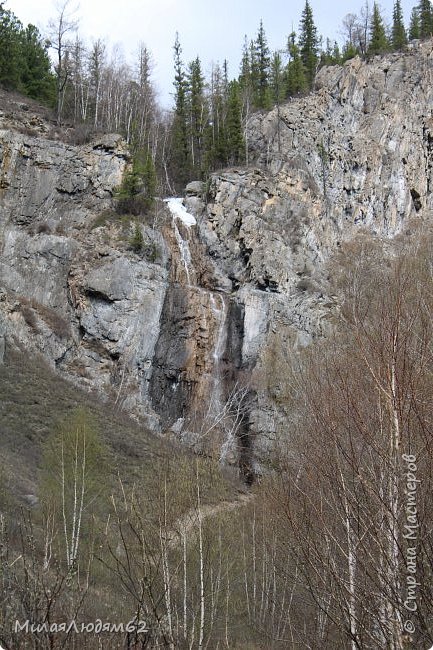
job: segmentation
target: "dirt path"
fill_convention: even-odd
[[[188,543],[197,534],[200,514],[202,525],[206,519],[217,516],[218,514],[238,509],[247,505],[254,499],[254,494],[249,494],[242,494],[233,501],[223,501],[214,505],[203,505],[199,509],[195,508],[191,509],[181,517],[177,521],[169,537],[168,548],[174,548],[179,545],[184,537],[188,538]]]

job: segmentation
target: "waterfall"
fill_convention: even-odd
[[[179,249],[181,260],[185,269],[185,273],[187,278],[187,285],[190,286],[190,265],[192,268],[192,261],[188,241],[183,239],[177,226],[175,218],[173,218],[173,227],[176,239]]]
[[[213,354],[213,357],[215,361],[215,365],[218,365],[224,351],[226,340],[226,334],[227,334],[225,325],[226,317],[226,306],[223,295],[219,294],[222,306],[218,307],[214,294],[210,291],[210,302],[212,311],[215,315],[218,323],[218,332]]]
[[[215,436],[218,442],[220,463],[225,464],[234,464],[238,455],[238,444],[237,433],[239,426],[239,406],[236,386],[228,396],[226,392],[223,361],[228,337],[228,315],[229,297],[223,294],[198,285],[196,274],[190,248],[192,229],[197,223],[193,215],[188,213],[181,198],[169,198],[166,202],[172,218],[172,229],[179,255],[175,255],[185,275],[188,292],[188,301],[198,309],[198,317],[203,319],[203,328],[211,331],[211,338],[203,338],[206,346],[204,363],[206,370],[201,380],[205,387],[204,395],[209,397],[207,403],[201,403],[197,411],[198,421],[197,438],[194,438],[194,423],[191,430],[189,422],[183,416],[178,418],[170,428],[174,434],[185,440],[198,441],[204,433],[206,444],[211,436]],[[171,389],[177,388],[175,383]]]
[[[188,239],[184,240],[175,221],[180,220],[188,230],[192,226],[196,225],[196,220],[194,216],[187,212],[182,198],[170,198],[165,200],[172,216],[172,221],[174,233],[179,250],[182,263],[184,267],[187,280],[187,285],[190,286],[190,271],[194,271]]]
[[[210,304],[212,312],[215,316],[218,327],[216,339],[213,354],[214,363],[212,377],[213,388],[212,401],[215,413],[215,417],[221,418],[222,429],[225,430],[225,438],[221,446],[219,459],[222,464],[226,464],[228,456],[233,449],[237,447],[237,441],[236,434],[231,425],[231,416],[232,404],[227,401],[222,389],[222,374],[221,362],[225,349],[227,341],[227,309],[225,300],[223,294],[216,294],[220,301],[220,306],[218,306],[215,293],[210,292]]]

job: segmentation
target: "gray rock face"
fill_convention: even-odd
[[[112,190],[120,184],[129,155],[121,137],[112,134],[80,148],[9,130],[0,131],[1,178],[0,185],[0,227],[2,251],[0,262],[0,286],[2,293],[0,312],[1,340],[25,345],[31,350],[41,352],[61,371],[77,382],[97,391],[120,406],[145,417],[150,425],[157,427],[157,419],[148,401],[146,386],[150,379],[153,351],[159,335],[159,320],[167,285],[168,251],[160,234],[143,227],[145,239],[155,252],[155,262],[128,252],[127,240],[130,234],[121,232],[120,226],[93,227],[96,217],[112,209]]]
[[[432,207],[433,123],[431,112],[433,92],[431,41],[401,55],[391,55],[366,64],[355,58],[342,67],[324,68],[319,72],[316,92],[265,114],[253,114],[248,125],[249,165],[244,168],[227,170],[212,177],[210,184],[189,183],[185,203],[198,225],[185,225],[162,205],[158,230],[141,225],[145,246],[138,255],[127,244],[134,227],[103,216],[112,209],[112,195],[130,158],[120,138],[112,135],[78,148],[42,137],[27,136],[16,132],[0,117],[0,271],[0,362],[6,345],[19,344],[43,353],[60,372],[140,417],[152,428],[173,435],[230,463],[239,463],[247,477],[271,456],[278,438],[287,434],[287,401],[285,374],[292,351],[329,332],[335,307],[324,268],[342,244],[364,229],[383,237],[394,237],[411,217],[429,218]],[[233,425],[237,406],[239,420]]]
[[[411,217],[429,218],[432,210],[432,137],[433,63],[432,43],[428,42],[404,54],[394,54],[366,64],[357,58],[340,67],[323,68],[319,73],[316,92],[308,97],[293,100],[278,110],[253,115],[248,124],[249,168],[228,170],[213,177],[207,205],[202,204],[202,216],[199,222],[200,236],[211,256],[213,266],[232,283],[232,290],[244,309],[241,369],[246,369],[255,394],[254,405],[249,414],[248,427],[256,458],[265,459],[272,450],[275,439],[288,432],[284,398],[284,361],[293,349],[328,331],[335,306],[329,296],[324,265],[338,250],[343,240],[350,240],[365,229],[382,237],[397,235]],[[196,202],[186,198],[192,209],[197,210]]]
[[[113,187],[119,186],[125,164],[126,151],[119,137],[105,138],[103,145],[99,142],[79,148],[62,143],[27,136],[10,131],[0,130],[0,188],[3,213],[8,215],[8,221],[14,224],[41,226],[52,229],[62,227],[67,229],[84,223],[90,214],[103,210],[110,203]],[[0,225],[5,225],[5,220],[1,219]]]
[[[305,181],[304,193],[311,192],[315,199],[318,216],[327,216],[322,225],[327,235],[328,223],[334,224],[349,237],[360,224],[378,232],[391,235],[399,229],[403,220],[415,211],[429,212],[432,208],[431,187],[431,112],[428,107],[432,98],[432,54],[430,41],[421,45],[417,50],[376,59],[369,65],[356,58],[343,65],[321,69],[317,79],[317,91],[313,96],[294,101],[282,108],[278,122],[276,111],[254,117],[249,124],[249,138],[254,157],[273,174],[285,176],[289,183]],[[328,242],[321,236],[322,247]]]

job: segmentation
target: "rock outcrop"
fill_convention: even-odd
[[[118,136],[109,136],[79,147],[14,130],[4,117],[0,138],[0,173],[0,359],[10,344],[42,352],[60,372],[140,417],[155,430],[175,436],[230,463],[240,463],[247,478],[261,467],[287,429],[285,373],[292,351],[329,331],[335,304],[329,293],[326,264],[344,242],[363,230],[388,238],[400,232],[411,217],[429,218],[432,209],[433,125],[433,58],[431,41],[402,54],[394,54],[365,63],[356,58],[341,67],[324,68],[318,74],[315,92],[266,113],[253,114],[247,126],[249,165],[215,174],[207,186],[196,182],[188,186],[184,206],[195,219],[185,221],[166,204],[158,204],[154,223],[141,226],[144,244],[138,254],[128,245],[133,225],[112,217],[112,195],[128,162],[128,153]]]

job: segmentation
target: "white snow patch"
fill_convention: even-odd
[[[185,226],[189,227],[197,224],[195,217],[189,213],[187,211],[183,203],[183,198],[169,198],[165,200],[171,213],[173,218],[177,218],[181,220]]]

